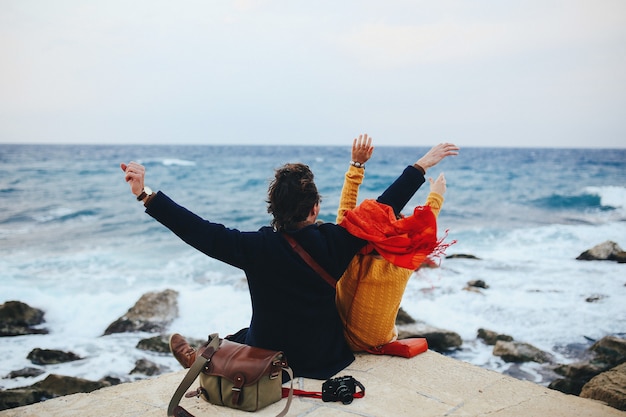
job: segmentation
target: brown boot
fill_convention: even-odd
[[[195,361],[196,357],[196,352],[180,334],[175,333],[170,336],[169,342],[169,346],[171,351],[173,355],[181,365],[185,368],[190,368]]]

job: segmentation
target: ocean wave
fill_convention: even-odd
[[[609,211],[622,209],[626,208],[626,188],[615,186],[590,187],[585,188],[582,194],[574,195],[565,195],[555,193],[549,196],[533,200],[533,204],[539,207],[547,209],[568,210],[581,210],[594,209],[602,211]]]
[[[98,213],[96,211],[87,209],[79,210],[74,210],[67,208],[60,207],[52,209],[44,213],[38,214],[31,216],[34,220],[40,223],[47,223],[56,221],[61,222],[69,221],[75,219],[80,219],[96,217]]]
[[[571,195],[553,194],[549,196],[533,200],[532,203],[539,207],[549,209],[569,209],[573,210],[578,209],[583,209],[594,208],[598,209],[602,208],[600,195],[595,194],[585,193],[580,195]]]
[[[13,215],[10,215],[4,219],[0,219],[0,224],[11,224],[16,223],[29,222],[33,220],[32,217],[29,216],[22,213],[17,213]]]
[[[175,158],[153,158],[151,159],[146,159],[139,161],[141,164],[148,165],[153,165],[174,166],[196,166],[196,162],[188,160]]]
[[[163,165],[168,166],[194,166],[197,164],[195,163],[196,162],[179,159],[164,159],[162,162]]]
[[[7,213],[6,218],[0,218],[0,225],[7,225],[12,231],[16,227],[24,227],[19,225],[34,225],[39,224],[62,223],[69,222],[73,220],[86,220],[98,218],[100,214],[99,210],[87,209],[76,210],[64,207],[48,207],[40,210],[32,210],[16,211],[13,213]]]

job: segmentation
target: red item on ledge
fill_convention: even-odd
[[[408,338],[394,341],[368,351],[369,353],[383,355],[402,356],[400,357],[411,358],[428,350],[428,346],[427,339],[423,338]]]

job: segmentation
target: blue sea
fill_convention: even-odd
[[[172,371],[181,369],[171,356],[136,350],[136,343],[150,334],[123,334],[101,336],[108,325],[122,315],[146,292],[170,288],[179,292],[180,315],[168,330],[201,339],[214,332],[225,335],[248,325],[251,306],[243,273],[194,251],[143,212],[143,207],[131,194],[118,164],[134,160],[147,166],[146,184],[165,193],[201,216],[241,230],[255,230],[270,223],[264,200],[273,169],[287,162],[304,162],[313,169],[322,198],[321,219],[334,221],[344,174],[350,158],[350,143],[340,146],[148,146],[0,145],[0,304],[15,299],[43,310],[50,334],[0,338],[0,389],[29,385],[46,377],[2,379],[11,371],[34,366],[25,357],[34,348],[69,350],[85,358],[79,361],[46,367],[44,371],[96,380],[109,375],[128,381],[142,377],[128,374],[138,359],[147,358]],[[447,159],[429,171],[428,176],[446,175],[448,188],[439,221],[440,234],[457,243],[447,249],[447,255],[470,254],[481,259],[442,259],[439,268],[418,270],[410,280],[401,306],[411,315],[433,326],[455,331],[463,338],[463,348],[449,355],[498,372],[513,373],[513,366],[490,354],[493,349],[476,339],[477,329],[484,328],[507,334],[553,354],[560,364],[575,361],[574,351],[606,335],[626,335],[626,265],[605,261],[576,261],[578,254],[609,239],[626,248],[626,150],[602,149],[462,148],[458,156]],[[368,165],[359,199],[375,198],[406,166],[416,161],[428,147],[377,147]],[[538,366],[528,363],[514,370],[537,384],[547,383]],[[464,290],[468,281],[481,279],[490,287],[476,292]],[[406,209],[424,202],[429,187],[425,184]]]

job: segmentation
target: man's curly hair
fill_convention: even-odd
[[[296,229],[298,224],[306,219],[309,216],[311,209],[321,200],[314,182],[314,175],[307,165],[300,163],[289,163],[275,170],[275,175],[268,189],[268,206],[267,210],[273,217],[271,224],[274,229],[278,231]]]

